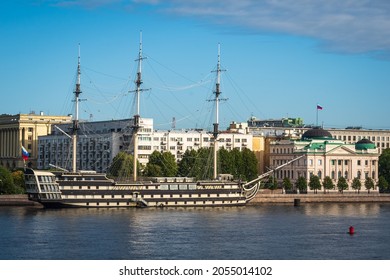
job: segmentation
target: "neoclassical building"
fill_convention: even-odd
[[[37,167],[38,147],[38,137],[45,135],[50,134],[52,130],[52,125],[66,123],[70,123],[72,117],[68,116],[61,116],[45,115],[42,111],[38,114],[32,112],[29,114],[22,114],[12,115],[4,114],[0,115],[0,165],[1,165],[10,169],[18,168],[22,168],[24,164],[21,153],[21,147],[24,146],[30,154],[28,164],[33,167]]]
[[[304,157],[276,172],[275,176],[280,182],[287,176],[294,184],[298,177],[305,177],[308,182],[312,175],[317,175],[321,181],[327,176],[331,178],[336,186],[339,177],[345,177],[349,185],[348,191],[353,191],[351,187],[352,180],[356,177],[360,179],[362,184],[362,190],[364,190],[364,183],[366,178],[372,178],[376,183],[378,180],[378,165],[379,151],[375,144],[371,141],[364,138],[354,143],[346,143],[341,140],[333,138],[330,132],[321,128],[315,128],[306,131],[299,140],[275,140],[270,145],[270,168],[273,168],[286,162],[297,156],[304,155]],[[376,185],[374,191],[378,191]]]

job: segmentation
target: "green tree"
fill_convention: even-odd
[[[177,176],[178,166],[174,155],[170,152],[166,152],[162,153],[162,165],[160,165],[162,169],[164,176],[168,177],[172,177]]]
[[[382,193],[390,191],[389,190],[389,185],[387,181],[384,176],[380,176],[378,181],[377,186],[379,187],[379,191]]]
[[[343,193],[343,191],[348,189],[348,184],[345,178],[344,177],[340,177],[338,180],[337,185],[338,190],[342,193]]]
[[[145,168],[144,171],[144,176],[151,177],[161,177],[163,176],[163,172],[160,166],[156,164],[154,164],[148,163]]]
[[[313,175],[310,177],[309,184],[309,188],[315,192],[313,193],[317,193],[318,190],[321,189],[321,183],[319,177],[317,175]]]
[[[383,150],[381,155],[379,156],[378,165],[378,171],[379,177],[382,176],[385,178],[388,183],[390,183],[390,150],[388,147],[387,149]]]
[[[303,177],[302,176],[298,178],[295,184],[296,189],[301,193],[303,193],[307,192],[307,180]]]
[[[353,189],[359,193],[360,193],[361,186],[361,182],[359,178],[355,177],[352,182],[351,187]]]
[[[277,180],[273,176],[269,176],[267,182],[265,183],[265,187],[271,190],[272,192],[278,188]]]
[[[0,167],[0,194],[13,194],[17,193],[11,172],[7,169],[1,166]]]
[[[335,186],[332,179],[328,176],[326,176],[323,181],[324,192],[325,194],[326,189],[329,193],[329,189],[330,190],[334,189]]]
[[[163,152],[163,153],[156,151],[154,151],[149,157],[149,161],[146,166],[145,169],[146,170],[145,175],[148,176],[157,176],[172,177],[177,175],[178,167],[175,158],[173,154],[169,152]]]
[[[11,173],[11,175],[13,179],[17,194],[18,193],[25,193],[26,189],[25,187],[24,172],[21,170],[16,170]]]
[[[234,166],[235,164],[232,155],[231,151],[226,150],[223,146],[218,152],[218,159],[219,173],[224,174],[233,174],[235,168]]]
[[[192,177],[196,177],[198,179],[211,179],[213,176],[213,172],[212,168],[213,162],[213,156],[212,149],[208,148],[199,148],[197,152],[197,156],[194,168],[194,176]]]
[[[243,166],[243,159],[242,154],[239,150],[239,149],[236,148],[231,151],[231,157],[234,163],[233,169],[232,171],[232,175],[234,175],[234,178],[239,179],[246,179],[242,177],[244,177]]]
[[[254,179],[258,176],[257,167],[257,159],[253,151],[252,151],[247,148],[245,148],[241,151],[242,155],[242,168],[241,168],[244,179],[249,181],[250,180]]]
[[[194,169],[193,171],[196,162],[197,156],[197,151],[195,150],[186,150],[182,157],[181,161],[178,164],[178,176],[187,177],[195,177],[194,174]]]
[[[365,183],[365,187],[368,191],[369,194],[370,192],[370,190],[374,188],[375,184],[374,185],[374,181],[371,177],[367,177],[369,178],[366,178]]]
[[[290,179],[287,177],[286,176],[283,180],[282,184],[284,189],[285,189],[286,192],[291,191],[293,186]]]
[[[114,158],[111,165],[110,166],[107,171],[107,173],[109,177],[123,178],[131,178],[133,175],[133,155],[127,153],[122,151],[117,154]],[[141,166],[139,162],[137,160],[137,174],[139,175],[141,172]]]

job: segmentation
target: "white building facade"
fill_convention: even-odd
[[[290,179],[294,184],[299,177],[304,177],[309,182],[311,176],[316,175],[322,180],[328,175],[336,186],[339,178],[344,177],[347,181],[349,188],[347,191],[354,191],[351,187],[352,179],[357,178],[361,180],[362,190],[364,190],[364,183],[367,178],[372,178],[376,184],[378,180],[378,165],[379,151],[373,142],[367,139],[363,139],[352,144],[333,138],[329,131],[321,129],[311,129],[304,133],[301,140],[284,140],[274,141],[270,146],[270,167],[273,168],[284,163],[293,158],[302,155],[306,155],[292,164],[276,172],[275,177],[280,182],[286,177]],[[378,192],[376,187],[372,190]],[[336,187],[334,191],[338,191]]]
[[[92,122],[80,123],[80,129],[78,135],[77,158],[77,170],[94,170],[98,172],[106,172],[114,157],[121,151],[129,151],[131,154],[133,150],[132,137],[132,131],[133,119],[112,121]],[[138,160],[143,165],[147,165],[150,155],[155,151],[164,152],[169,151],[174,155],[177,161],[181,160],[182,156],[186,150],[196,150],[200,148],[206,148],[213,147],[213,138],[212,133],[204,130],[167,130],[165,131],[153,129],[153,119],[141,118],[140,123],[141,127],[138,131]],[[67,169],[70,169],[71,159],[71,139],[61,131],[69,131],[72,124],[59,126],[61,130],[57,129],[50,135],[39,137],[38,144],[39,148],[38,153],[38,169],[48,169],[53,165]],[[241,150],[245,148],[252,150],[253,142],[253,135],[237,132],[221,132],[218,137],[218,147],[227,149],[228,150],[237,149]]]

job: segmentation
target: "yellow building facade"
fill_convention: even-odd
[[[37,167],[38,143],[38,136],[47,135],[51,133],[52,125],[71,122],[71,116],[54,116],[44,115],[43,113],[37,114],[32,113],[30,114],[7,115],[7,114],[0,115],[0,165],[10,169],[20,168],[24,167],[24,163],[21,152],[22,146],[28,151],[30,155],[27,164],[32,167]]]

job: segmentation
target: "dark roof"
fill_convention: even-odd
[[[371,141],[365,138],[362,139],[355,143],[355,146],[356,150],[362,150],[375,149],[376,147],[376,145]]]
[[[314,129],[307,130],[302,136],[302,140],[321,139],[331,139],[333,138],[330,132],[321,128],[312,128]]]
[[[362,139],[355,143],[358,144],[373,144],[373,142],[365,138]]]

